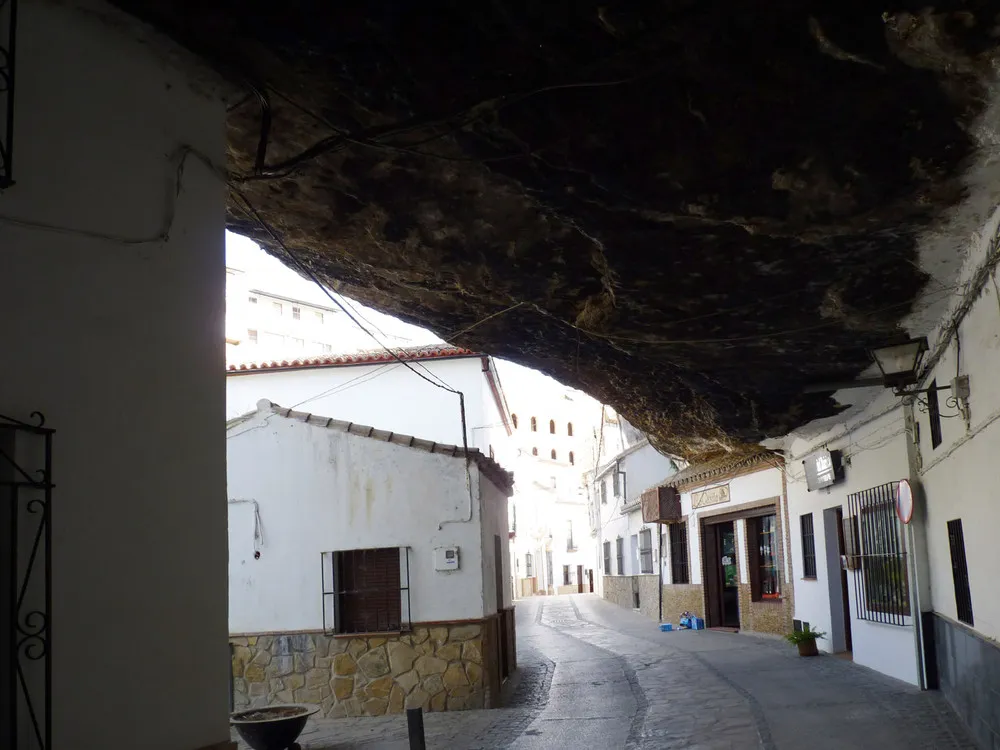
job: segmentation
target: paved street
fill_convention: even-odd
[[[588,595],[537,598],[517,603],[520,674],[506,709],[425,714],[428,748],[533,750],[565,748],[600,748],[718,750],[897,750],[975,748],[941,696],[933,692],[921,692],[835,657],[801,658],[782,640],[704,631],[659,632],[652,621]],[[405,716],[312,721],[300,739],[303,750],[348,750],[356,748],[407,748]]]

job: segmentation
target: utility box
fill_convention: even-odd
[[[447,571],[459,569],[459,548],[456,546],[449,546],[445,547],[438,547],[434,549],[434,556],[435,570],[440,571]]]
[[[682,520],[680,494],[676,489],[671,487],[656,487],[644,492],[641,497],[642,518],[644,523],[665,522],[678,522]]]

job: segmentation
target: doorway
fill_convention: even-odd
[[[503,545],[500,535],[494,535],[494,560],[497,616],[496,620],[497,646],[497,652],[501,684],[509,675],[509,667],[507,633],[507,617],[504,606],[503,577]]]
[[[826,559],[831,615],[831,645],[834,652],[853,652],[848,583],[848,573],[842,562],[846,549],[844,533],[844,518],[842,506],[823,510],[824,538],[827,552]]]
[[[731,521],[712,524],[704,524],[703,529],[704,546],[703,553],[703,565],[706,595],[707,626],[712,627],[740,628],[738,577],[738,561],[736,547],[735,523]]]
[[[587,573],[589,585],[589,593],[594,593],[594,574],[593,569],[588,569]]]
[[[577,593],[584,593],[584,588],[583,565],[577,565],[576,567],[577,589]]]

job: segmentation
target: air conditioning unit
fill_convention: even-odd
[[[682,521],[680,494],[674,487],[657,487],[644,492],[641,497],[643,523],[674,522]]]

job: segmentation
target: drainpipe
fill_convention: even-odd
[[[910,608],[913,625],[914,655],[916,663],[919,688],[925,690],[937,686],[928,684],[928,671],[925,657],[927,649],[924,637],[922,602],[930,603],[929,580],[929,563],[926,540],[926,524],[927,512],[925,498],[920,481],[920,471],[922,460],[919,451],[919,425],[915,417],[912,398],[906,398],[903,405],[908,469],[908,477],[914,496],[914,513],[910,523],[903,528],[908,548],[907,560],[908,573],[910,581]]]

